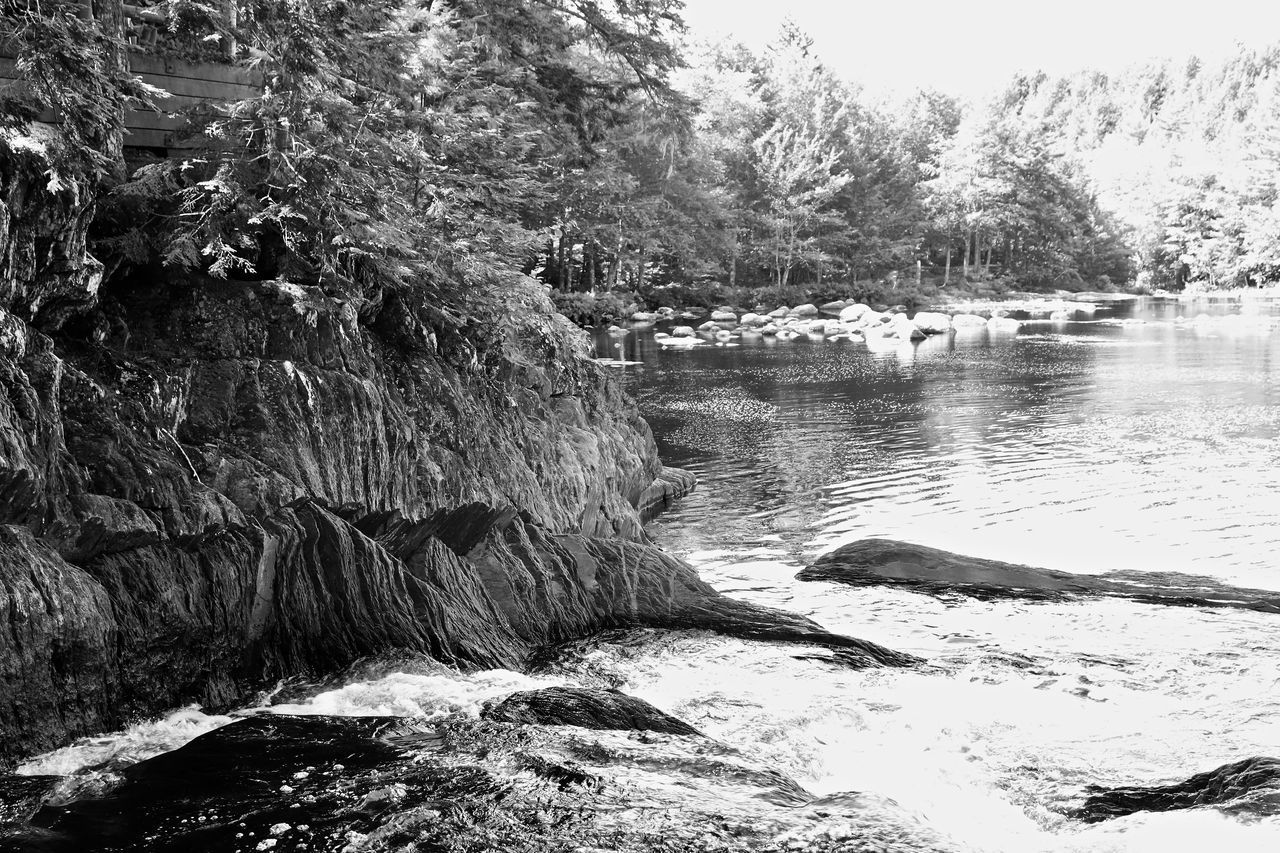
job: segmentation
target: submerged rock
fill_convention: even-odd
[[[488,704],[482,713],[482,718],[516,724],[567,725],[593,729],[648,731],[681,735],[700,735],[696,729],[645,701],[614,690],[573,687],[554,687],[541,690],[515,693],[500,702]]]
[[[1213,770],[1195,775],[1179,783],[1161,786],[1141,786],[1110,788],[1095,786],[1089,788],[1083,804],[1069,815],[1086,822],[1093,823],[1141,812],[1161,812],[1216,805],[1230,813],[1270,816],[1280,811],[1280,758],[1255,757],[1224,765]]]
[[[1051,601],[1091,595],[1124,598],[1145,603],[1178,606],[1225,607],[1280,613],[1280,593],[1228,586],[1209,578],[1170,573],[1115,572],[1099,575],[1084,575],[961,555],[934,548],[892,540],[872,538],[849,543],[826,554],[796,575],[799,580],[836,582],[856,586],[898,586],[933,595],[962,594],[981,599],[1017,599]]]

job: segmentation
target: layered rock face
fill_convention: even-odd
[[[404,648],[463,666],[520,666],[534,649],[608,627],[704,627],[736,634],[827,646],[852,665],[909,664],[909,657],[825,632],[809,620],[722,598],[685,565],[645,543],[640,520],[691,487],[691,478],[662,470],[649,430],[630,400],[589,360],[556,350],[557,338],[531,332],[480,352],[466,335],[391,296],[371,305],[289,283],[137,278],[97,287],[101,268],[85,253],[85,207],[74,193],[50,191],[31,159],[0,140],[0,389],[0,764],[191,700],[222,707],[281,677],[330,671],[365,655]]]

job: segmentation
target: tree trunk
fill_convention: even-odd
[[[943,286],[945,287],[949,283],[949,279],[951,267],[951,259],[952,249],[949,235],[945,245],[945,261]]]
[[[738,232],[735,228],[731,235],[729,266],[729,285],[731,288],[736,286],[736,270],[740,245]]]
[[[560,234],[557,255],[557,264],[556,275],[557,287],[562,291],[566,291],[568,283],[566,260],[566,238],[565,229],[562,228]]]
[[[584,269],[586,290],[590,292],[594,293],[596,289],[596,258],[597,254],[595,240],[584,243],[584,252],[583,265]]]
[[[969,277],[969,258],[971,249],[971,245],[973,237],[973,231],[970,229],[965,232],[965,242],[964,251],[962,257],[962,280],[967,280]]]
[[[613,268],[612,285],[614,289],[618,288],[621,273],[624,243],[623,238],[622,220],[618,219],[617,236],[615,253],[613,263]]]

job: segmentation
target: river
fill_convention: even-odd
[[[1240,758],[1280,753],[1280,616],[1246,611],[1161,607],[1114,599],[1048,603],[989,601],[793,580],[810,558],[865,536],[889,537],[974,555],[1090,574],[1117,569],[1184,572],[1255,588],[1280,589],[1280,527],[1272,520],[1280,491],[1280,336],[1268,312],[1143,300],[1099,312],[1092,322],[1026,324],[1017,334],[962,332],[907,345],[754,338],[727,345],[663,350],[647,328],[597,340],[598,350],[635,363],[616,368],[649,419],[666,462],[698,473],[699,489],[649,526],[650,535],[726,593],[811,616],[831,629],[921,656],[929,664],[919,669],[846,671],[780,647],[691,633],[613,636],[582,644],[548,670],[533,676],[496,672],[467,675],[410,667],[272,702],[276,712],[432,716],[474,712],[482,700],[544,683],[609,684],[646,699],[823,797],[853,791],[890,805],[930,838],[943,837],[953,849],[1000,851],[1280,850],[1280,817],[1269,807],[1141,813],[1089,826],[1066,816],[1088,785],[1165,784]],[[65,772],[153,755],[229,720],[188,710],[120,735],[89,741],[30,762],[24,772]],[[874,849],[915,850],[927,845],[903,831]],[[1200,311],[1232,318],[1182,322]]]

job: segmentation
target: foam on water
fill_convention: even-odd
[[[393,716],[438,719],[460,712],[477,717],[485,701],[502,698],[515,692],[542,688],[562,684],[560,680],[531,677],[507,670],[493,670],[464,674],[440,667],[438,673],[394,672],[378,678],[350,683],[335,689],[323,691],[303,701],[266,705],[263,710],[273,713],[303,715],[362,716]]]
[[[18,766],[14,772],[20,775],[49,775],[65,777],[50,795],[49,802],[57,804],[100,791],[116,783],[121,770],[136,763],[179,748],[197,737],[234,721],[232,716],[206,714],[195,706],[188,706],[161,717],[136,724],[120,731],[81,739],[70,745],[36,757]]]

